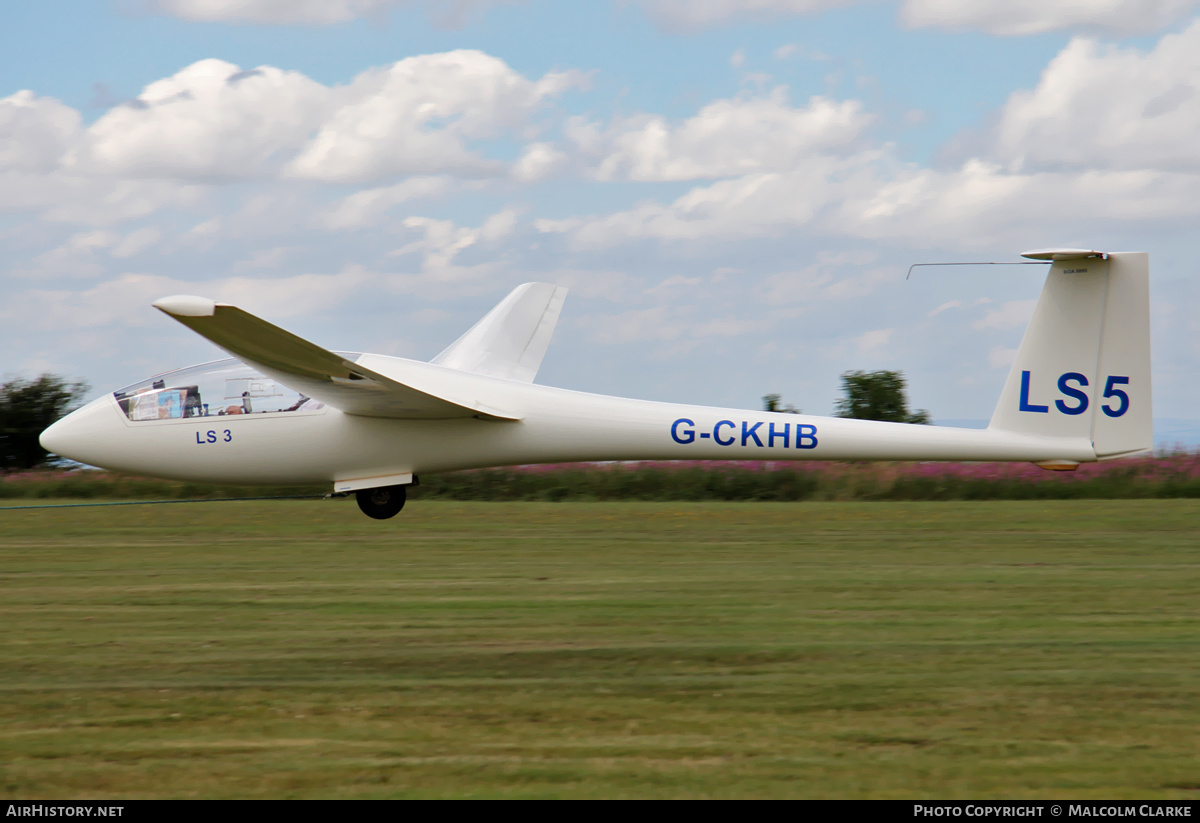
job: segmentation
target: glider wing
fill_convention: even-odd
[[[373,371],[293,334],[239,308],[199,297],[175,296],[155,301],[154,306],[239,359],[297,391],[350,414],[372,417],[422,419],[473,417],[496,420],[516,420],[520,418],[475,402],[466,402],[446,397],[444,391],[431,392]]]

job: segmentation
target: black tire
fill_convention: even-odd
[[[406,486],[399,485],[360,490],[356,494],[357,503],[362,512],[372,518],[382,520],[391,518],[400,512],[406,503]]]

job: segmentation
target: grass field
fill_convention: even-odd
[[[350,502],[217,503],[0,512],[0,790],[8,797],[967,797],[1200,797],[1200,500],[960,503],[462,503],[417,500],[392,522],[371,522]]]

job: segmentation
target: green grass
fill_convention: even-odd
[[[413,503],[392,522],[369,521],[350,501],[194,504],[0,512],[0,791],[10,797],[912,797],[1196,798],[1200,792],[1200,502],[1187,500],[958,503]]]

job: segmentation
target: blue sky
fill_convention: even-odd
[[[1200,4],[1191,0],[1090,0],[1065,4],[1020,0],[634,0],[588,3],[360,0],[81,0],[13,6],[0,39],[0,304],[7,375],[53,371],[85,378],[99,391],[216,355],[210,346],[148,307],[156,297],[183,291],[230,300],[331,347],[431,358],[513,286],[536,278],[572,288],[540,382],[632,396],[754,408],[768,391],[812,413],[830,413],[845,369],[899,368],[909,376],[911,400],[940,419],[989,417],[1041,278],[1019,268],[927,269],[905,282],[909,263],[936,260],[1012,260],[1024,249],[1066,244],[1152,253],[1156,415],[1196,419],[1199,352],[1192,239],[1200,204],[1200,153],[1192,146],[1200,121]]]

